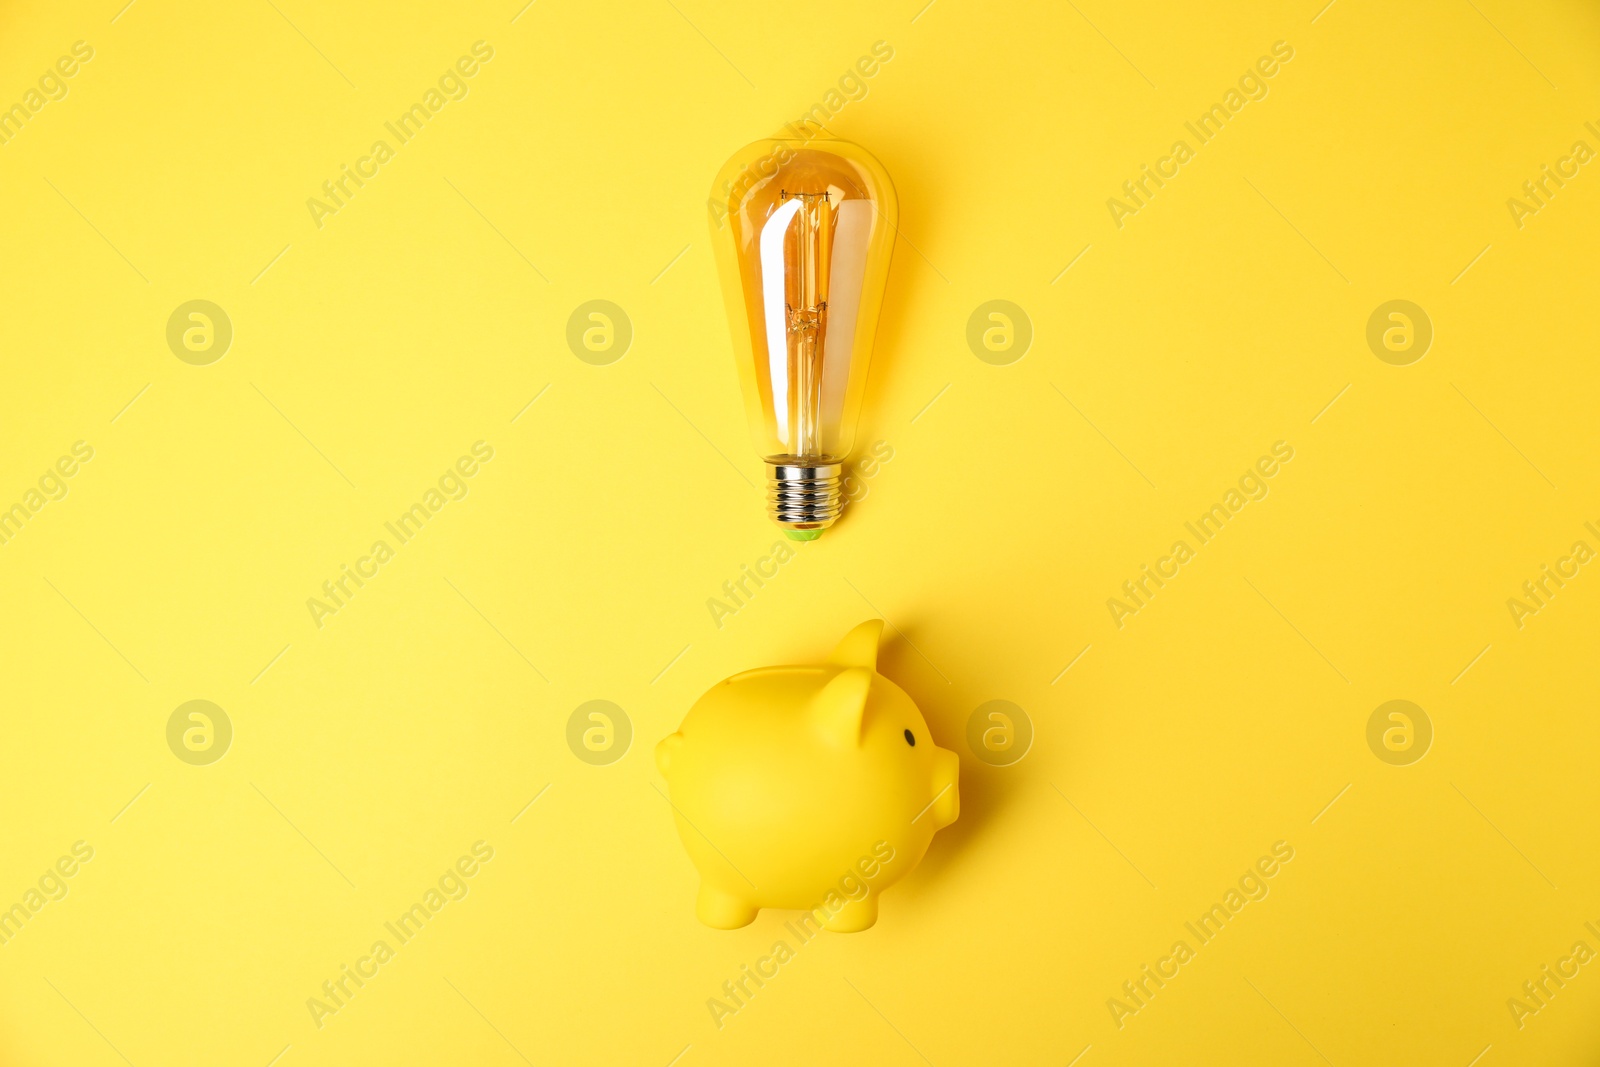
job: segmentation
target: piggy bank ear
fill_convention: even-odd
[[[884,623],[879,618],[864,622],[852,629],[837,645],[829,660],[831,664],[843,667],[864,667],[871,671],[875,669],[879,644]]]
[[[824,738],[838,748],[856,747],[860,740],[867,699],[873,671],[869,668],[851,667],[840,671],[813,697],[808,710],[809,717]]]
[[[670,778],[672,766],[676,755],[681,749],[685,738],[681,732],[675,732],[659,742],[655,749],[655,759],[658,770],[663,778]]]

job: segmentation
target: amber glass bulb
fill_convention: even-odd
[[[758,449],[767,463],[769,512],[796,539],[812,539],[835,521],[843,505],[841,476],[853,442],[897,224],[896,194],[881,164],[858,146],[829,137],[759,141],[734,154],[717,176],[711,199],[711,223],[742,389]]]

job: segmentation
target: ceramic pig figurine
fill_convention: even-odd
[[[838,932],[865,930],[876,921],[879,894],[918,865],[936,831],[957,819],[957,754],[934,745],[926,722],[909,695],[875,669],[882,620],[871,620],[847,633],[825,665],[776,667],[748,671],[719,683],[696,702],[677,731],[656,746],[656,766],[667,780],[679,834],[701,877],[696,914],[708,926],[730,930],[752,922],[761,908],[811,910],[823,927]]]

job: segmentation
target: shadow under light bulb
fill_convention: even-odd
[[[815,540],[842,512],[844,463],[852,447],[897,226],[897,200],[886,171],[870,154],[849,142],[820,138],[758,141],[737,152],[720,170],[712,191],[712,230],[742,388],[753,434],[766,463],[768,513],[792,540]]]

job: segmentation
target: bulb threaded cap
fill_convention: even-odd
[[[771,457],[766,463],[768,478],[767,498],[769,513],[776,524],[783,528],[792,540],[813,540],[836,521],[844,507],[842,463],[825,458]]]

